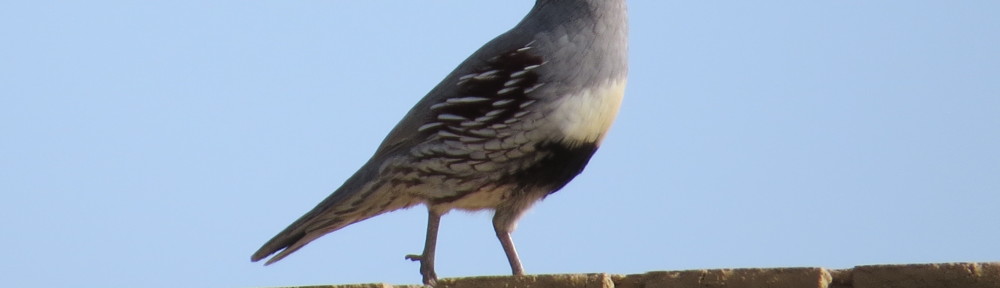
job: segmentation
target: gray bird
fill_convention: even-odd
[[[424,284],[433,285],[437,279],[434,267],[436,241],[440,217],[451,210],[494,210],[493,226],[515,276],[525,274],[511,236],[519,217],[533,204],[561,188],[582,171],[600,144],[616,115],[623,97],[627,74],[627,12],[625,0],[537,0],[533,8],[517,26],[489,42],[464,61],[410,110],[388,135],[368,162],[326,199],[263,245],[250,259],[258,261],[276,253],[266,264],[278,261],[323,235],[380,214],[420,204],[427,205],[429,213],[424,253],[405,257],[419,263]]]

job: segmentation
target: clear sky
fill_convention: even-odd
[[[248,260],[251,252],[334,190],[365,161],[404,113],[467,55],[520,20],[533,1],[4,1],[0,7],[0,247],[5,248],[0,283],[7,287],[231,287],[378,282],[419,284],[418,265],[402,258],[422,249],[426,218],[423,207],[383,215],[326,236],[268,268]],[[1000,40],[1000,1],[631,1],[630,80],[621,113],[600,151],[576,180],[535,207],[522,220],[514,236],[528,273],[640,272],[708,268],[815,266],[842,268],[865,264],[1000,260]],[[441,277],[505,274],[510,270],[492,230],[489,213],[453,213],[442,219],[437,269]]]

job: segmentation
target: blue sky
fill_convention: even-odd
[[[0,282],[10,287],[235,287],[376,282],[419,283],[418,265],[402,258],[422,249],[426,216],[423,207],[387,214],[327,235],[277,264],[265,267],[248,259],[261,244],[320,201],[366,161],[384,135],[412,105],[473,50],[519,21],[533,1],[329,1],[6,1],[0,5],[0,200],[0,246],[6,247]],[[528,273],[640,272],[707,268],[814,266],[841,268],[865,264],[1000,260],[1000,85],[1000,1],[631,1],[630,80],[620,116],[603,146],[580,177],[526,214],[514,236]],[[442,277],[506,274],[510,271],[490,224],[490,214],[453,212],[442,220],[437,268]]]

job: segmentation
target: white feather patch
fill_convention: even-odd
[[[572,146],[584,143],[595,143],[599,145],[603,138],[615,119],[623,98],[626,84],[626,79],[612,79],[576,94],[563,97],[556,105],[556,109],[553,111],[552,118],[555,122],[558,130],[564,134],[564,143]]]

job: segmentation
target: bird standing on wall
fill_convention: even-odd
[[[440,217],[451,210],[494,210],[493,226],[515,276],[524,274],[511,235],[518,218],[535,202],[560,189],[582,171],[600,144],[616,115],[624,94],[627,72],[627,17],[626,0],[537,0],[530,12],[517,26],[486,44],[463,62],[411,109],[382,142],[371,159],[330,196],[263,245],[250,259],[258,261],[276,253],[266,264],[278,261],[323,235],[380,214],[420,204],[427,205],[429,213],[424,253],[405,257],[421,263],[420,270],[425,284],[434,285],[437,279],[434,267],[436,240]]]

